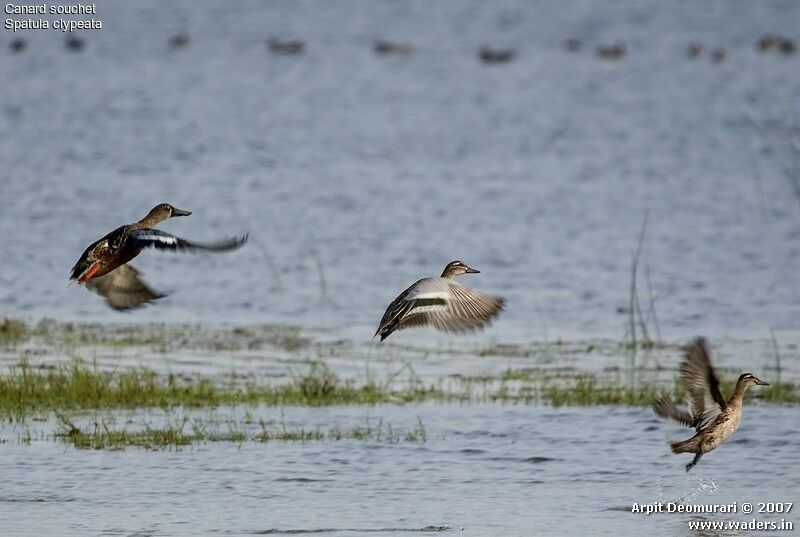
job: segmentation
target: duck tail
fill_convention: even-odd
[[[691,438],[683,441],[670,443],[670,446],[673,453],[697,452],[699,440],[696,436]]]

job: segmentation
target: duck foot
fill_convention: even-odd
[[[693,460],[685,466],[686,472],[689,472],[691,468],[695,466],[699,461],[703,454],[702,452],[697,452]]]

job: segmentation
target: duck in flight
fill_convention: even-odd
[[[157,224],[172,217],[189,216],[191,212],[178,209],[167,203],[163,203],[156,206],[143,218],[137,222],[119,227],[88,246],[72,269],[70,279],[86,285],[87,288],[104,297],[108,305],[115,310],[126,310],[136,308],[164,296],[150,288],[140,277],[140,272],[128,263],[140,253],[144,248],[151,247],[161,250],[192,252],[200,250],[219,252],[234,250],[242,246],[247,241],[247,235],[240,238],[236,237],[209,244],[194,243],[154,228]]]
[[[670,443],[673,453],[695,453],[695,457],[686,467],[687,472],[696,465],[702,456],[716,448],[728,439],[737,429],[741,422],[743,398],[745,393],[751,385],[769,385],[749,372],[739,376],[733,395],[726,401],[720,392],[718,379],[711,365],[708,349],[703,338],[697,338],[688,348],[680,368],[680,377],[687,394],[689,412],[677,408],[672,402],[662,398],[656,400],[653,407],[656,414],[664,418],[671,419],[683,425],[696,429],[696,434],[687,440]]]
[[[400,294],[386,309],[375,334],[382,341],[396,330],[417,326],[429,325],[436,329],[448,332],[470,332],[487,326],[502,310],[505,302],[504,298],[491,296],[457,283],[454,278],[460,275],[481,272],[469,267],[461,261],[456,260],[449,263],[444,269],[440,277],[423,278],[412,285]]]

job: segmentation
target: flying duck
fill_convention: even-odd
[[[662,417],[673,420],[687,427],[695,428],[697,432],[694,436],[686,440],[670,444],[673,453],[695,453],[695,457],[686,467],[687,472],[698,463],[703,455],[715,449],[729,438],[737,429],[741,423],[743,398],[747,389],[753,385],[769,385],[749,372],[739,376],[733,395],[726,402],[719,389],[719,381],[711,365],[708,349],[704,338],[697,338],[688,348],[680,368],[681,381],[687,393],[688,412],[677,408],[672,402],[662,398],[657,399],[653,406],[655,413]]]
[[[200,250],[219,252],[240,248],[247,241],[247,235],[240,238],[232,238],[210,244],[200,244],[191,242],[156,229],[155,226],[162,221],[172,217],[189,216],[192,212],[178,209],[167,203],[163,203],[156,206],[143,218],[137,222],[119,227],[88,246],[72,269],[70,279],[85,285],[89,289],[104,297],[110,307],[117,310],[133,309],[164,296],[150,288],[140,277],[140,272],[128,263],[145,248],[151,247],[161,250],[189,252]]]
[[[456,260],[449,263],[444,269],[440,277],[423,278],[406,289],[387,307],[375,335],[382,341],[395,331],[415,326],[429,325],[439,330],[449,332],[469,332],[485,327],[502,311],[505,301],[503,297],[495,297],[461,285],[454,280],[455,276],[481,272],[469,267],[461,261]]]

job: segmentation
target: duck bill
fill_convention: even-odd
[[[480,271],[469,267],[466,267],[466,273],[476,273],[474,274],[480,273]]]
[[[174,208],[172,212],[172,216],[175,217],[184,216],[188,216],[192,214],[192,212],[175,208]]]
[[[768,386],[770,384],[760,379],[757,379],[756,381],[756,385]]]

